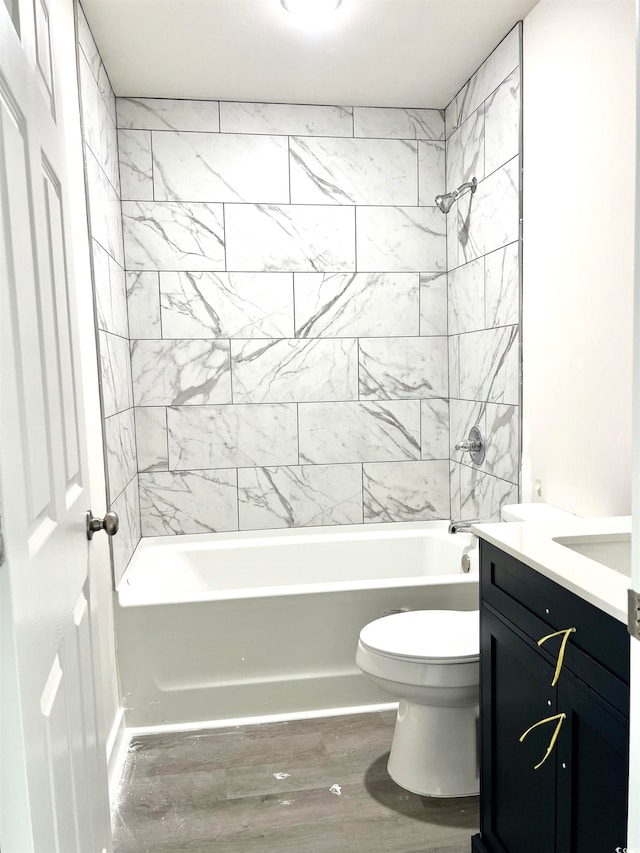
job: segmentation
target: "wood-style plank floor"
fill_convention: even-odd
[[[430,799],[414,795],[397,786],[387,774],[386,767],[396,713],[384,712],[135,738],[131,745],[124,769],[119,801],[113,815],[114,853],[163,853],[168,850],[195,853],[405,853],[470,853],[470,837],[478,828],[478,799]]]

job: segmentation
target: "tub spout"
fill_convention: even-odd
[[[459,532],[470,532],[472,524],[479,523],[481,519],[474,519],[468,520],[451,521],[448,528],[448,532],[451,534],[455,534]]]

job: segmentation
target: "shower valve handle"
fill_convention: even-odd
[[[459,442],[455,446],[456,450],[470,453],[472,462],[477,465],[481,465],[484,461],[485,455],[485,442],[483,432],[478,424],[470,428],[468,438]]]
[[[460,442],[455,445],[455,449],[460,451],[469,452],[473,453],[479,451],[483,446],[481,441],[477,439],[468,439]]]

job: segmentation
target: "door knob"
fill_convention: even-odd
[[[104,518],[94,517],[91,510],[88,510],[86,514],[86,532],[88,540],[92,540],[94,533],[103,530],[110,536],[114,536],[118,531],[119,527],[119,519],[117,513],[110,511],[105,514]]]

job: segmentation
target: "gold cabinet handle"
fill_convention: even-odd
[[[549,743],[546,753],[540,762],[534,766],[534,770],[539,769],[545,762],[551,753],[558,737],[562,724],[566,718],[566,713],[560,713],[541,720],[535,723],[526,730],[519,738],[519,742],[522,743],[529,733],[537,727],[550,722],[557,721],[556,726]]]
[[[563,636],[559,652],[555,671],[551,686],[555,686],[557,684],[562,666],[566,647],[570,634],[576,632],[576,627],[572,627],[551,633],[538,640],[537,645],[540,646],[548,640],[557,636]]]

